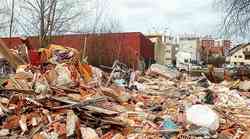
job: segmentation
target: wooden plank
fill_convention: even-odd
[[[86,106],[82,108],[86,109],[90,111],[93,111],[98,113],[102,113],[108,115],[116,115],[120,113],[113,111],[109,110],[94,106]]]
[[[16,68],[20,65],[24,65],[27,64],[24,60],[19,57],[18,57],[13,54],[12,54],[10,50],[4,42],[0,39],[0,52],[4,57],[5,58],[10,62],[10,65],[14,67],[15,68]]]

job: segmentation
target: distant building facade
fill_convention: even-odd
[[[241,44],[230,50],[230,54],[227,57],[227,62],[233,65],[249,65],[250,63],[250,43],[246,43],[248,44]]]
[[[200,48],[201,59],[203,62],[204,63],[209,63],[209,58],[213,57],[216,58],[226,58],[227,55],[229,55],[229,52],[231,48],[231,44],[232,44],[230,40],[225,40],[206,38],[202,38],[201,41],[201,50]]]
[[[201,47],[200,52],[202,57],[200,58],[204,61],[206,61],[206,59],[210,56],[225,56],[229,55],[229,53],[231,46],[231,41],[229,40],[220,40],[212,39],[202,38],[201,41]]]
[[[199,54],[200,48],[200,38],[198,37],[180,37],[179,40],[179,47],[177,49],[177,54],[180,53],[188,53],[192,56],[190,60],[189,61],[193,63],[200,63],[200,52]],[[178,58],[177,56],[177,60],[178,62]]]
[[[155,59],[156,63],[163,65],[168,65],[173,64],[175,57],[175,51],[174,51],[177,45],[177,44],[174,37],[165,35],[163,34],[150,34],[152,35],[147,35],[147,36],[154,44]]]

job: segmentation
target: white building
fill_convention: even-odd
[[[229,56],[226,58],[227,62],[233,65],[246,65],[250,64],[250,43],[246,43],[248,44],[242,44],[235,47],[236,48],[231,49]]]
[[[178,53],[177,51],[176,58],[176,66],[179,70],[183,70],[188,71],[191,69],[191,63],[192,57],[191,53],[179,51]]]
[[[179,47],[177,51],[177,52],[181,52],[188,53],[191,55],[192,55],[191,60],[192,62],[199,63],[201,62],[200,53],[200,38],[198,37],[183,37],[179,38],[179,43],[178,41]],[[176,56],[177,60],[175,61],[178,61],[178,56],[177,58]]]
[[[155,42],[155,50],[154,48],[155,54],[155,59],[158,64],[164,65],[168,65],[173,64],[173,60],[175,59],[175,55],[174,51],[176,46],[177,46],[176,39],[173,37],[162,34],[152,34],[147,36],[154,44]]]

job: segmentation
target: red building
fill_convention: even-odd
[[[154,60],[154,44],[141,33],[137,32],[130,32],[128,33],[114,33],[92,34],[84,34],[71,35],[53,36],[52,41],[49,43],[52,44],[62,45],[68,47],[76,48],[76,49],[80,50],[81,46],[85,44],[85,37],[86,39],[86,50],[88,58],[88,62],[93,65],[102,65],[111,66],[116,59],[126,64],[132,68],[137,69],[139,64],[139,60],[143,60],[147,63]],[[11,48],[15,49],[22,44],[19,37],[10,39],[8,38],[2,38],[3,41]],[[33,47],[38,48],[40,45],[38,37],[29,37],[28,39]]]
[[[212,39],[202,39],[201,42],[201,54],[206,56],[214,55],[225,56],[227,55],[230,49],[231,45],[231,41],[229,40],[225,40],[219,41]]]

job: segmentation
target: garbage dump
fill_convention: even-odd
[[[242,84],[234,81],[215,84],[210,82],[204,77],[191,77],[186,74],[182,74],[175,71],[168,71],[168,69],[159,65],[154,65],[144,74],[139,71],[133,71],[117,60],[109,73],[105,72],[99,68],[85,63],[81,63],[80,55],[78,51],[74,49],[56,45],[50,45],[49,47],[39,50],[40,54],[41,65],[37,66],[31,63],[17,67],[16,73],[12,74],[8,78],[1,81],[0,102],[0,138],[7,138],[57,139],[71,138],[84,139],[163,139],[167,138],[176,139],[214,138],[223,139],[249,139],[250,133],[250,94],[247,87],[247,81]]]

